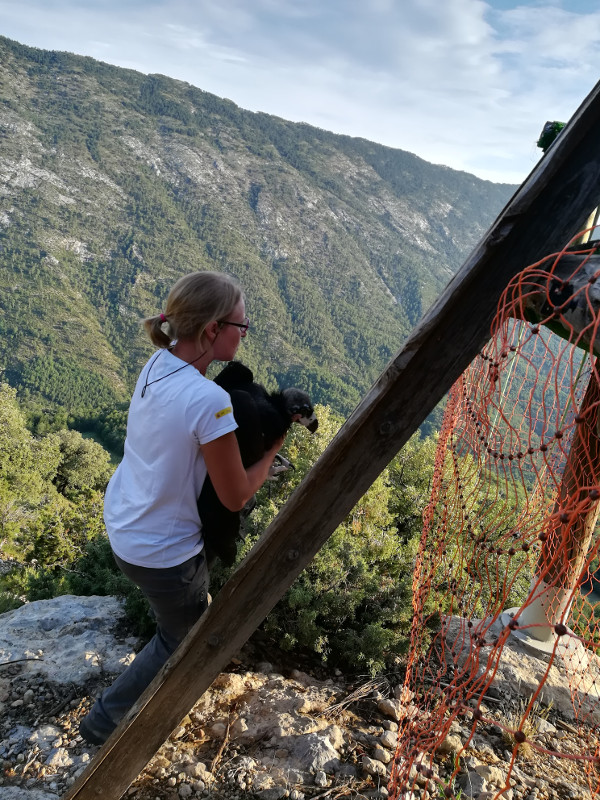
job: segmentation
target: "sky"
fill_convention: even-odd
[[[547,119],[567,122],[598,81],[600,60],[600,4],[595,0],[535,0],[523,2],[485,0],[0,0],[0,34],[24,44],[49,50],[65,50],[145,73],[161,73],[231,100],[243,108],[311,124],[330,131],[361,137],[413,153],[428,161],[465,171],[495,182],[521,184],[543,153],[535,144]]]

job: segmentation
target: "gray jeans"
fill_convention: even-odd
[[[156,618],[157,626],[156,634],[136,656],[134,660],[96,702],[85,719],[86,727],[99,737],[106,738],[151,682],[160,669],[207,607],[207,600],[209,576],[204,553],[202,552],[178,566],[162,569],[154,569],[136,566],[123,561],[115,555],[115,560],[122,572],[140,588],[147,599]]]

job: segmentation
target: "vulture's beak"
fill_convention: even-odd
[[[309,417],[300,417],[297,421],[301,424],[305,426],[313,434],[318,428],[318,419],[314,413]]]

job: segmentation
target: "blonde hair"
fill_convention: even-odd
[[[234,277],[224,273],[206,271],[191,273],[180,278],[170,291],[164,313],[144,319],[144,327],[154,345],[163,349],[169,347],[174,339],[186,340],[193,339],[200,340],[208,324],[212,321],[218,321],[228,316],[243,297],[242,289]]]

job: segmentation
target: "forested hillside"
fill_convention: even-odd
[[[421,526],[421,514],[428,496],[435,445],[434,438],[422,439],[417,434],[381,475],[268,618],[266,628],[279,648],[310,651],[333,663],[359,665],[374,673],[405,649],[411,616],[411,573]],[[0,382],[0,614],[29,600],[45,599],[60,594],[118,594],[125,598],[127,611],[138,632],[145,634],[155,627],[140,591],[117,570],[102,523],[103,490],[111,472],[108,453],[97,443],[76,431],[62,430],[35,437],[28,429],[14,389]],[[295,469],[259,491],[256,510],[245,523],[247,541],[239,546],[239,558],[260,535],[334,436],[343,420],[329,409],[318,406],[319,430],[312,436],[303,426],[294,425],[282,452],[295,463]],[[211,568],[211,591],[214,595],[231,570],[217,564]]]
[[[38,406],[38,433],[51,425],[48,409],[72,415],[81,429],[93,426],[107,445],[123,414],[116,404],[127,400],[132,380],[149,350],[138,320],[161,309],[169,288],[178,276],[195,269],[225,269],[239,276],[245,288],[252,328],[239,355],[267,382],[296,383],[341,413],[349,412],[506,202],[514,187],[497,185],[424,161],[408,153],[242,109],[190,85],[158,75],[148,76],[69,54],[39,51],[0,37],[0,368],[31,410]]]

